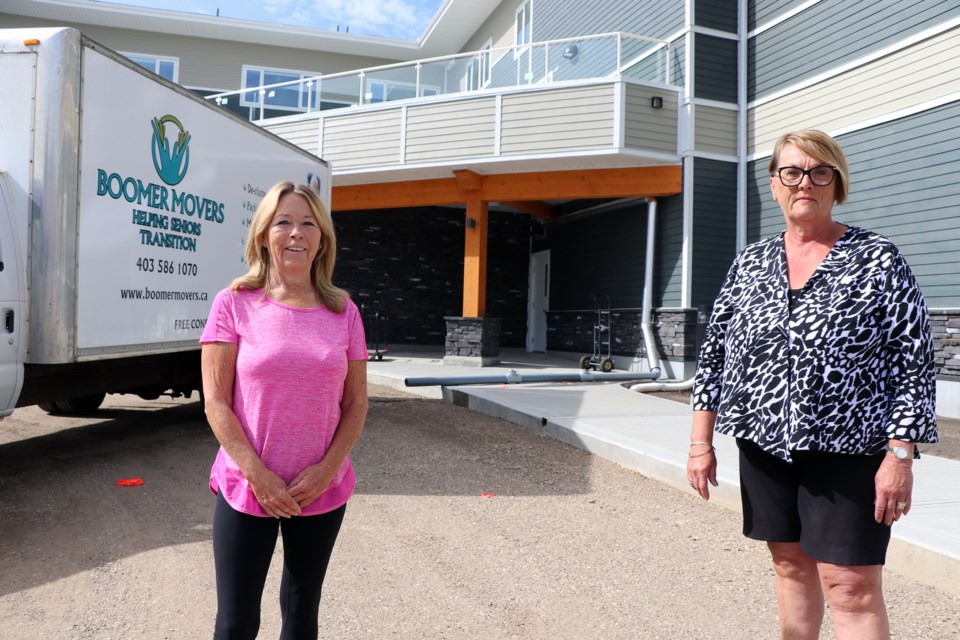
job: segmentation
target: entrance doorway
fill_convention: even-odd
[[[549,309],[550,263],[550,250],[533,252],[530,257],[529,278],[528,308],[527,312],[528,324],[526,347],[528,352],[545,352],[547,347],[547,318],[546,313]]]

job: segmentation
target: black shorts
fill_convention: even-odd
[[[843,565],[883,565],[891,531],[889,527],[874,520],[875,476],[885,454],[871,455],[852,455],[811,451],[799,451],[792,454],[793,464],[764,451],[752,441],[737,439],[739,449],[741,490],[743,509],[744,535],[752,539],[773,542],[799,542],[804,552],[818,561]]]

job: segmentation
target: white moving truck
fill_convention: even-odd
[[[331,191],[330,167],[320,159],[162,79],[70,28],[0,30],[0,273],[0,418],[16,407],[37,404],[51,412],[80,413],[95,411],[107,393],[133,393],[149,399],[167,393],[188,395],[201,388],[198,343],[214,295],[244,270],[243,244],[255,207],[269,186],[283,179],[312,184],[329,207]]]

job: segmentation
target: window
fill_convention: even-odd
[[[243,65],[242,89],[246,89],[290,82],[299,83],[267,89],[264,98],[264,107],[297,112],[317,109],[316,83],[308,83],[300,81],[318,76],[318,73],[256,67]],[[249,91],[241,94],[241,106],[260,107],[259,91]]]
[[[466,86],[467,90],[472,90],[482,88],[489,84],[491,78],[492,54],[492,39],[489,39],[481,49],[477,57],[469,59],[466,69]]]
[[[372,104],[398,100],[416,98],[416,85],[411,83],[397,82],[378,80],[370,80],[368,83],[368,89],[365,98],[367,103]],[[439,94],[439,88],[430,86],[422,85],[420,91],[420,96],[434,96]]]
[[[516,45],[521,46],[530,44],[532,40],[532,29],[531,0],[526,0],[518,9],[516,15]]]
[[[485,86],[490,82],[491,74],[492,39],[487,41],[480,51],[480,61],[479,74],[480,86]]]
[[[172,82],[178,82],[178,78],[179,62],[177,58],[171,58],[155,56],[146,54],[128,53],[121,53],[127,58],[142,67]]]

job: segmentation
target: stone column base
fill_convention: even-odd
[[[499,343],[501,318],[477,317],[445,317],[447,328],[444,364],[484,367],[500,364],[499,351]]]

